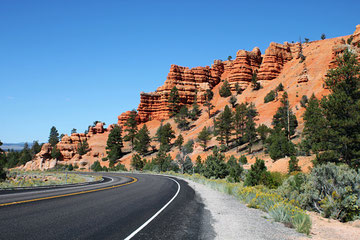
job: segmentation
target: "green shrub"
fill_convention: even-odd
[[[94,172],[101,171],[103,170],[101,166],[99,161],[95,161],[91,166],[91,170],[96,171]]]
[[[265,96],[264,101],[264,103],[267,103],[272,101],[275,100],[276,96],[276,92],[273,90],[272,90]]]
[[[248,163],[247,159],[245,155],[242,155],[239,160],[241,164],[247,164]]]
[[[231,96],[231,90],[229,85],[227,81],[225,80],[222,86],[219,91],[219,93],[221,97],[227,97]]]
[[[282,83],[280,83],[276,88],[276,90],[277,92],[284,91],[284,87]]]
[[[309,175],[299,174],[289,177],[278,190],[281,195],[289,199],[292,199],[298,201],[301,207],[319,212],[325,217],[337,219],[343,222],[354,220],[360,216],[360,177],[359,173],[345,165],[338,166],[333,163],[329,163],[316,166]]]

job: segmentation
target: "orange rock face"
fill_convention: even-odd
[[[282,69],[286,62],[290,61],[292,58],[297,57],[301,46],[297,43],[292,44],[288,43],[281,44],[272,42],[269,47],[265,52],[265,54],[257,76],[259,81],[267,81],[271,80],[275,78],[280,74]]]
[[[220,77],[224,70],[224,64],[219,60],[215,60],[212,66],[190,68],[176,65],[171,65],[170,71],[163,86],[159,87],[155,92],[149,93],[140,93],[140,103],[138,107],[138,113],[140,122],[144,122],[155,119],[159,120],[166,119],[169,117],[168,99],[172,88],[176,86],[179,93],[180,101],[180,105],[193,104],[196,95],[199,103],[204,103],[204,94],[207,89],[211,89],[220,82]]]
[[[235,84],[238,83],[241,88],[244,89],[248,86],[251,81],[253,75],[260,67],[262,60],[261,53],[260,49],[256,47],[250,52],[244,50],[240,50],[237,52],[236,59],[229,64],[230,66],[226,66],[228,72],[228,81],[230,86],[232,90],[235,90]]]
[[[133,112],[131,111],[127,111],[118,116],[118,125],[121,126],[125,126],[123,125],[127,122],[128,118],[129,120],[130,114]],[[138,114],[137,113],[136,119],[139,124],[140,120],[140,119]],[[112,127],[111,125],[111,129],[108,129],[110,132],[113,127],[113,125]]]

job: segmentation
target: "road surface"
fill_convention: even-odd
[[[141,174],[125,174],[107,173],[102,175],[108,179],[103,183],[84,186],[0,194],[0,239],[127,239],[191,239],[210,238],[214,236],[210,221],[206,214],[203,203],[197,198],[193,189],[184,181],[167,177]]]

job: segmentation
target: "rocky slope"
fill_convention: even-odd
[[[137,119],[139,126],[146,124],[153,137],[162,120],[171,124],[177,135],[180,133],[173,121],[169,116],[168,99],[171,89],[175,86],[179,89],[180,105],[188,105],[194,102],[195,96],[200,104],[204,103],[204,92],[210,88],[214,93],[213,103],[215,107],[213,113],[221,111],[230,99],[220,97],[218,92],[223,80],[227,80],[233,91],[237,82],[243,90],[242,94],[236,95],[238,102],[253,102],[259,113],[257,123],[271,126],[272,117],[281,103],[277,100],[264,104],[264,98],[269,91],[274,90],[281,82],[289,96],[290,104],[299,121],[298,136],[301,132],[303,123],[302,116],[305,109],[299,104],[303,95],[309,97],[313,94],[319,98],[328,93],[323,84],[327,70],[336,66],[336,56],[349,46],[346,41],[350,36],[336,38],[314,41],[307,43],[271,43],[263,55],[256,46],[252,51],[239,50],[234,60],[227,61],[215,60],[212,66],[190,68],[175,65],[171,65],[170,70],[165,83],[154,92],[148,93],[141,93]],[[74,134],[70,136],[64,136],[57,146],[64,158],[58,163],[75,164],[84,169],[88,169],[93,162],[97,160],[106,166],[108,162],[100,161],[106,154],[106,140],[112,125],[106,129],[101,123],[89,129],[89,134]],[[33,161],[27,163],[23,169],[47,169],[52,167],[58,162],[50,157],[51,147],[47,143]],[[196,139],[198,133],[205,126],[213,126],[213,121],[203,112],[202,116],[193,123],[194,127],[187,131],[181,132],[186,141],[190,139]],[[281,159],[273,163],[268,156],[261,151],[248,156],[251,165],[257,156],[264,159],[270,170],[277,171],[286,171],[288,159]],[[355,52],[360,53],[360,24],[352,35],[353,39],[350,49]],[[87,140],[92,151],[81,157],[76,153],[78,142],[85,139]],[[262,88],[256,92],[249,87],[252,77],[256,73]],[[193,162],[198,155],[204,157],[211,152],[203,152],[201,147],[196,143],[194,152],[190,156]],[[305,170],[312,165],[309,157],[302,157],[299,164]],[[130,111],[119,115],[117,124],[123,125],[129,117]],[[131,153],[119,160],[128,167],[130,166]],[[245,154],[245,152],[237,153],[234,148],[227,153],[236,155]],[[218,144],[214,137],[210,142],[210,146]],[[177,150],[173,149],[171,156],[176,157]],[[125,151],[130,150],[129,146],[125,143]],[[306,56],[305,60],[300,59],[300,54]]]

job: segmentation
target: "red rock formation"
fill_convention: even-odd
[[[127,121],[129,118],[132,111],[127,111],[118,116],[118,125],[120,126],[124,126],[124,125]],[[137,113],[136,119],[139,124],[140,120],[140,119],[138,114]],[[111,130],[113,127],[112,125]],[[110,131],[109,128],[108,130]]]
[[[224,64],[219,60],[215,60],[211,68],[210,66],[203,67],[196,67],[191,69],[175,65],[171,65],[170,71],[163,86],[159,87],[155,92],[149,93],[141,93],[140,98],[140,103],[138,109],[138,113],[140,122],[144,122],[155,119],[160,120],[169,118],[168,98],[172,88],[176,86],[179,93],[180,101],[180,105],[193,104],[196,95],[199,103],[204,103],[204,94],[207,89],[211,89],[220,82],[220,77],[224,70]]]
[[[259,68],[262,61],[261,53],[260,48],[256,47],[250,52],[244,50],[240,50],[237,52],[236,59],[232,61],[230,66],[227,66],[229,72],[228,75],[228,81],[230,86],[234,91],[235,85],[237,82],[241,88],[244,89],[248,86],[251,81],[253,75]]]
[[[356,46],[360,47],[359,45],[360,43],[360,24],[356,26],[356,29],[352,36],[353,36],[353,40],[352,43]]]
[[[299,43],[291,44],[286,42],[282,44],[272,42],[269,47],[265,52],[264,58],[262,63],[258,72],[258,80],[263,81],[268,81],[273,79],[277,77],[280,73],[285,63],[291,60],[292,58],[297,56],[300,49]]]
[[[303,70],[300,74],[297,80],[298,83],[308,82],[309,81],[308,76],[308,71],[305,63],[304,62]]]

